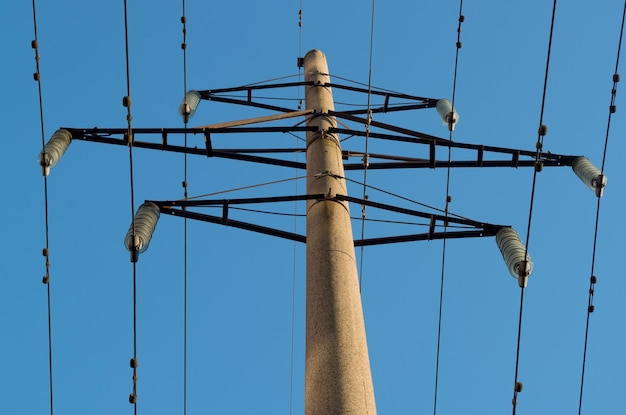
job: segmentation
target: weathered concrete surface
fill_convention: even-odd
[[[374,394],[369,361],[348,204],[330,200],[324,199],[307,202],[307,259],[305,415],[333,415],[338,414],[367,415],[376,414]],[[306,86],[306,109],[314,109],[317,113],[309,118],[308,126],[319,126],[318,132],[307,132],[307,194],[347,194],[340,144],[337,135],[324,132],[330,127],[336,127],[336,119],[321,114],[334,109],[331,88],[324,85],[330,82],[326,60],[322,52],[312,49],[304,58],[305,81],[315,81],[315,86]]]

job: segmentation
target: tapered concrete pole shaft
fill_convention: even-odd
[[[315,114],[309,117],[307,126],[318,126],[318,132],[307,132],[307,194],[325,194],[328,198],[308,202],[307,208],[307,231],[306,253],[307,257],[306,320],[305,415],[335,415],[344,414],[357,415],[376,414],[376,409],[367,346],[348,204],[330,200],[335,194],[347,194],[340,144],[337,135],[326,132],[329,127],[336,127],[336,118],[323,115],[334,108],[326,58],[322,52],[312,49],[304,58],[305,81],[313,81],[315,85],[306,87],[306,109],[315,109]]]

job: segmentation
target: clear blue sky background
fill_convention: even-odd
[[[304,340],[304,246],[217,225],[188,222],[188,414],[298,414],[303,412]],[[127,398],[132,389],[132,267],[122,241],[131,219],[127,148],[75,141],[49,179],[54,409],[59,414],[132,414]],[[34,37],[31,2],[3,2],[0,9],[2,67],[0,123],[4,140],[0,163],[2,252],[0,266],[0,414],[49,414],[46,288],[43,284],[45,233],[43,180],[37,160],[41,139],[34,53],[29,44]],[[525,390],[519,395],[518,414],[577,413],[597,200],[568,167],[546,169],[538,175],[530,242],[535,268],[525,298],[519,372]],[[299,43],[298,1],[210,2],[187,0],[188,89],[215,89],[299,74],[295,59],[314,47],[326,52],[332,76],[368,82],[371,9],[369,1],[303,2],[303,26]],[[454,136],[455,141],[533,150],[537,139],[552,1],[507,2],[486,0],[464,3],[456,101],[461,118]],[[520,290],[504,265],[493,238],[448,241],[446,255],[438,403],[438,414],[476,413],[499,414],[511,412]],[[442,242],[434,241],[366,248],[363,253],[362,294],[378,411],[382,415],[431,413],[433,405]],[[37,3],[46,141],[59,127],[124,127],[126,85],[122,2],[61,1]],[[584,155],[601,165],[623,2],[612,0],[561,2],[557,10],[544,120],[549,129],[543,149],[554,153]],[[183,220],[162,215],[150,248],[138,262],[138,409],[140,414],[181,414],[183,407]],[[626,152],[624,113],[618,97],[605,165],[609,184],[602,200],[595,269],[598,280],[589,335],[583,413],[623,413],[626,282],[623,273],[625,178],[621,155]],[[458,2],[390,1],[375,3],[372,85],[432,98],[452,97]],[[181,2],[173,1],[129,1],[129,41],[133,127],[182,127],[177,108],[183,93]],[[453,169],[450,187],[452,212],[477,220],[514,226],[525,241],[533,173],[531,169]],[[296,177],[291,169],[190,156],[188,174],[190,196]],[[135,202],[182,198],[183,156],[138,149],[135,153]],[[438,208],[444,207],[446,169],[369,172],[367,183]],[[434,110],[422,110],[374,119],[444,137],[448,137]],[[221,122],[269,113],[203,101],[191,125]],[[220,137],[213,145],[226,147],[303,145],[295,137],[294,136]],[[304,182],[294,182],[231,193],[229,197],[286,195],[304,192]],[[371,141],[371,152],[428,157],[428,148]],[[247,214],[258,223],[304,232],[304,221]],[[365,236],[416,232],[415,226],[365,224]],[[414,208],[418,207],[369,190],[370,199]],[[344,142],[344,149],[363,151],[364,141],[355,137]],[[336,100],[364,104],[365,99],[336,92]],[[270,207],[283,213],[304,212],[301,205]],[[304,92],[290,89],[280,96],[297,100]],[[369,218],[400,219],[369,209]],[[363,188],[353,184],[348,191],[361,197]],[[475,155],[454,150],[453,160]],[[348,176],[362,182],[362,172]],[[360,221],[354,222],[356,236],[360,234]],[[188,139],[202,146],[201,136]]]

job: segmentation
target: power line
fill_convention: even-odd
[[[435,366],[435,379],[433,405],[433,413],[436,415],[437,411],[437,404],[439,381],[440,349],[441,351],[441,335],[443,308],[444,288],[447,240],[444,236],[442,246],[441,269],[437,333],[436,359]],[[463,12],[463,1],[459,0],[459,9],[455,55],[452,95],[452,106],[453,112],[455,107],[456,90],[459,56],[459,52],[462,46],[461,39],[461,26],[465,19]],[[446,218],[449,216],[449,205],[452,200],[450,194],[451,166],[450,167],[452,147],[448,147],[448,163],[446,181],[446,194],[444,214]],[[449,128],[449,140],[453,142],[453,133],[452,128]],[[444,221],[444,235],[448,227],[448,222]]]
[[[543,123],[549,71],[551,53],[557,2],[558,1],[554,0],[552,10],[547,53],[544,78],[538,133],[538,139],[536,145],[535,168],[533,172],[533,176],[529,210],[524,259],[524,270],[519,272],[526,273],[526,265],[528,262],[528,250],[529,244],[537,177],[538,172],[541,171],[542,165],[540,161],[540,157],[543,146],[544,138],[547,132],[547,128]],[[522,384],[518,381],[519,377],[519,361],[520,355],[524,297],[526,275],[520,277],[520,302],[517,341],[515,363],[514,388],[512,403],[512,413],[515,415],[517,407],[517,395],[522,389]]]
[[[387,195],[406,201],[410,203],[430,209],[442,213],[446,213],[445,209],[440,209],[427,204],[425,204],[398,194],[394,193],[372,185],[367,185],[363,183],[346,177],[345,180],[351,182],[361,185],[366,186],[367,188],[375,190]],[[470,220],[469,218],[456,214],[448,212],[448,216],[453,216],[460,219]]]
[[[188,374],[187,353],[188,349],[187,344],[187,313],[188,309],[187,304],[187,247],[188,237],[187,228],[188,222],[185,216],[183,223],[183,414],[187,415],[187,382]],[[181,18],[183,39],[182,40],[181,47],[183,54],[183,92],[185,99],[184,105],[187,105],[186,99],[187,95],[187,42],[186,38],[187,32],[186,25],[187,21],[186,14],[185,0],[182,0],[182,14]],[[185,201],[188,197],[188,163],[187,154],[185,153],[183,158],[184,162],[184,178],[182,184]],[[184,136],[184,144],[187,148],[188,135],[186,130],[188,125],[189,117],[183,116],[183,120],[185,129]]]
[[[229,206],[228,210],[261,214],[264,215],[279,216],[292,217],[296,219],[301,218],[305,218],[306,214],[280,212],[258,209],[244,208],[232,206]],[[365,220],[366,222],[379,223],[383,223],[399,225],[406,225],[424,227],[430,227],[432,223],[426,222],[421,223],[410,221],[404,221],[385,219],[366,218],[351,216],[350,219],[355,221],[358,220]],[[474,229],[474,227],[465,225],[453,225],[447,224],[445,225],[435,225],[435,229],[444,226],[448,229]],[[205,206],[211,208],[223,209],[223,207],[213,206]]]
[[[295,314],[297,271],[297,244],[294,240],[293,247],[292,289],[291,298],[291,317],[290,362],[289,399],[289,414],[293,415],[293,400],[295,357]],[[302,57],[303,9],[303,1],[300,0],[300,7],[298,13],[298,58]],[[297,220],[298,204],[294,201],[294,218],[293,227],[294,233],[297,233]],[[298,169],[295,169],[295,193],[298,194],[299,174]],[[298,103],[298,111],[302,108],[301,90],[297,87]],[[301,141],[307,141],[295,134],[291,133],[295,137],[296,147],[298,149]],[[302,82],[302,66],[298,64],[298,81]],[[299,161],[299,154],[297,151],[295,154],[296,161]]]
[[[446,208],[445,210],[447,215],[448,209],[448,203],[446,203]],[[186,186],[185,187],[185,198],[187,197]],[[446,191],[446,195],[448,195],[448,193],[450,192]],[[454,101],[454,93],[453,95],[453,103]],[[185,179],[186,177],[186,169],[185,171]],[[442,271],[442,278],[443,276],[443,269]],[[130,129],[129,127],[129,131],[131,131]],[[186,162],[186,157],[185,160]],[[130,114],[130,111],[129,112]],[[130,125],[130,122],[129,123]],[[367,155],[367,152],[366,153]],[[132,179],[132,176],[131,177]],[[444,250],[445,252],[445,249]]]
[[[185,200],[190,200],[223,194],[233,192],[271,185],[291,181],[297,181],[306,178],[308,176],[295,176],[297,177],[292,177],[285,179],[281,179],[273,181],[235,188],[220,191],[199,195],[186,198]]]
[[[365,126],[365,148],[363,158],[363,199],[367,200],[367,174],[369,163],[369,135],[372,118],[371,103],[373,55],[374,24],[375,18],[375,0],[372,0],[371,7],[370,45],[369,46],[369,59],[368,82],[367,87],[368,91],[367,96],[367,122]],[[360,252],[359,277],[359,288],[361,291],[362,287],[364,252],[364,247],[361,245]],[[362,204],[361,213],[361,239],[364,239],[366,210],[366,206]]]
[[[127,0],[124,0],[124,20],[125,42],[126,91],[127,93],[123,100],[123,104],[127,109],[127,128],[126,139],[129,149],[129,169],[130,183],[131,225],[133,238],[136,235],[135,230],[135,222],[133,166],[133,143],[132,120],[131,106],[132,102],[130,92],[130,72],[129,49],[129,38],[128,34],[129,30]],[[133,370],[133,378],[132,376],[133,385],[132,392],[129,397],[129,401],[133,406],[135,415],[137,414],[137,368],[138,364],[137,355],[137,280],[136,261],[132,261],[133,275],[133,356],[129,364]]]
[[[53,361],[52,338],[51,298],[50,268],[49,231],[48,187],[47,176],[44,172],[44,200],[45,222],[45,247],[42,252],[45,259],[45,274],[42,281],[47,287],[47,313],[48,335],[48,350],[49,372],[49,396],[50,414],[53,415]],[[45,158],[45,134],[41,80],[39,46],[37,26],[36,2],[33,0],[32,5],[33,19],[34,39],[31,44],[35,52],[36,72],[32,75],[37,84],[38,90],[39,112],[42,149],[42,157]]]
[[[588,343],[590,322],[590,315],[594,312],[595,308],[593,302],[595,291],[595,285],[597,281],[595,274],[595,265],[601,202],[601,194],[596,191],[597,201],[594,230],[590,277],[590,283],[588,293],[588,299],[583,352],[580,387],[578,414],[580,415],[582,411],[582,404],[583,396]],[[612,78],[613,82],[604,144],[601,171],[601,176],[604,176],[605,165],[608,147],[608,143],[610,132],[612,114],[616,113],[616,105],[615,105],[617,89],[617,85],[620,79],[619,74],[619,65],[626,13],[626,2],[625,0],[622,15],[619,39],[617,48],[615,69]]]

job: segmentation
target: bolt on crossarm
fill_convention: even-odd
[[[317,127],[317,131],[309,131],[306,136],[307,154],[307,194],[324,194],[328,197],[307,202],[306,249],[306,330],[305,415],[352,414],[376,414],[374,393],[368,354],[348,202],[333,200],[336,194],[347,195],[340,142],[337,135],[327,131],[336,127],[336,119],[327,113],[334,110],[334,106],[325,55],[317,50],[311,50],[304,58],[305,81],[314,81],[305,90],[306,108],[316,111],[308,119],[307,125]]]

